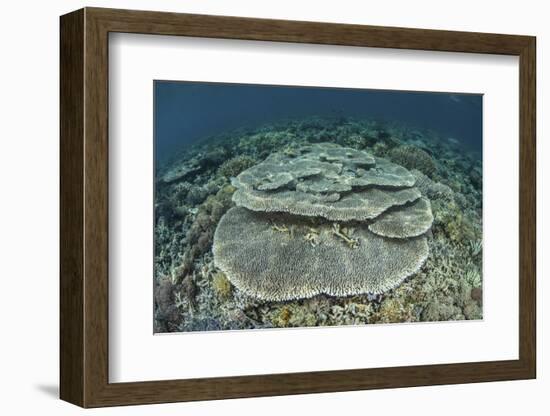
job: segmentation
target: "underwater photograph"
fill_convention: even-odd
[[[153,284],[155,333],[276,328],[287,328],[471,320],[483,320],[482,186],[483,94],[173,81],[154,81],[154,267]]]

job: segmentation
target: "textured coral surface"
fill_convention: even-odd
[[[264,125],[256,129],[231,131],[185,148],[157,171],[155,201],[154,332],[198,331],[454,320],[481,319],[483,315],[481,158],[457,146],[456,142],[429,130],[420,130],[398,123],[382,123],[367,119],[311,118]],[[247,206],[239,198],[245,199],[259,196],[255,201],[263,212],[253,214],[268,218],[261,230],[274,238],[270,242],[300,241],[299,250],[321,250],[324,245],[333,244],[333,253],[342,252],[347,256],[358,256],[372,238],[363,235],[407,239],[418,233],[429,254],[419,269],[407,273],[408,277],[377,294],[373,286],[358,294],[327,289],[309,292],[310,297],[291,300],[267,300],[236,287],[231,276],[214,262],[213,243],[220,220],[236,203]],[[323,175],[309,162],[289,172],[266,172],[259,183],[243,185],[238,175],[266,160],[300,160],[302,149],[309,146],[321,166],[342,164],[337,174]],[[269,210],[278,198],[286,206],[285,193],[303,194],[314,213],[311,224],[301,222],[299,226],[288,220],[277,209]],[[405,180],[403,185],[374,187],[366,185],[371,170],[385,163],[387,175],[390,166],[400,166],[398,176]],[[364,202],[384,199],[389,193],[394,200],[371,217],[357,215],[365,211]],[[347,217],[318,216],[319,206],[331,213],[329,207],[343,200],[348,212]],[[245,247],[250,236],[244,231],[260,225],[250,221],[235,231],[234,239]],[[346,272],[333,273],[335,281],[340,280],[340,289],[357,282],[345,280]],[[432,220],[423,200],[429,201],[433,222],[430,230],[424,230]],[[378,258],[387,258],[391,250],[384,249]],[[317,276],[316,281],[327,281],[327,274]],[[287,286],[289,279],[272,283]],[[335,263],[344,261],[339,257],[332,257]],[[374,257],[362,256],[363,263]],[[360,282],[376,281],[375,276]],[[362,223],[352,227],[347,221]],[[398,191],[404,193],[397,202]],[[277,198],[265,198],[276,193]]]
[[[250,211],[241,207],[235,207],[226,213],[218,226],[214,239],[214,254],[217,264],[230,278],[231,282],[248,295],[266,300],[286,300],[310,297],[320,294],[335,296],[346,296],[363,293],[379,294],[397,286],[405,278],[418,271],[428,256],[428,245],[424,236],[412,239],[390,239],[379,236],[369,231],[366,225],[357,224],[354,228],[335,229],[334,223],[324,222],[312,225],[295,216],[276,216]]]

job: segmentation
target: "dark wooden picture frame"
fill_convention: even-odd
[[[60,395],[63,400],[85,407],[91,407],[342,391],[536,378],[536,283],[535,266],[536,240],[535,55],[535,37],[336,24],[92,8],[86,8],[62,16],[60,21],[61,39],[60,62],[61,70],[60,113],[61,152],[60,279]],[[518,148],[520,164],[519,209],[519,359],[515,360],[281,374],[123,383],[110,383],[108,377],[108,67],[108,36],[111,32],[288,42],[509,55],[518,56],[520,69],[519,100],[520,127]]]

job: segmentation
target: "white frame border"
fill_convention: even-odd
[[[383,49],[125,34],[110,34],[109,121],[109,382],[121,382],[413,365],[518,359],[519,280],[510,270],[519,270],[519,194],[507,190],[519,189],[519,113],[519,61],[517,57],[507,56]],[[152,336],[153,163],[152,84],[153,79],[387,89],[402,90],[484,93],[484,321],[330,327],[287,330],[261,330],[178,334],[166,336]]]

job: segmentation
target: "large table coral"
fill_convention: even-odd
[[[327,221],[313,227],[302,221],[298,217],[278,216],[274,219],[264,213],[254,212],[241,207],[235,207],[228,211],[221,220],[214,238],[214,254],[217,266],[223,270],[234,285],[246,293],[265,300],[277,301],[312,297],[322,293],[333,296],[346,296],[361,293],[381,293],[396,286],[408,276],[418,271],[428,256],[428,247],[425,236],[412,239],[390,239],[379,236],[369,231],[365,225],[358,224],[353,228],[335,226]]]
[[[237,206],[224,215],[215,232],[213,247],[215,263],[238,289],[256,298],[276,301],[311,297],[321,293],[336,296],[370,293],[379,294],[400,284],[404,279],[418,271],[428,256],[426,234],[433,221],[430,203],[415,186],[416,178],[404,167],[361,151],[329,143],[319,143],[270,155],[267,159],[239,174],[232,182],[237,189],[232,198]]]
[[[362,220],[375,218],[390,207],[406,204],[420,198],[420,192],[414,187],[415,178],[407,169],[381,158],[375,158],[365,152],[329,143],[321,143],[302,147],[293,152],[285,152],[272,154],[263,162],[246,170],[233,179],[232,183],[237,189],[234,198],[236,204],[255,211],[280,212],[287,212],[292,214],[325,218],[337,221]]]

